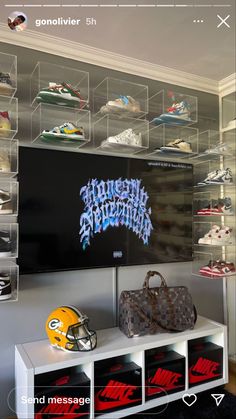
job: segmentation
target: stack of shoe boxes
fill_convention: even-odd
[[[18,166],[18,142],[14,138],[17,132],[18,126],[18,100],[14,96],[17,89],[17,63],[16,56],[0,53],[0,304],[7,301],[16,301],[18,297],[18,267],[16,264],[16,259],[18,255],[18,226],[17,222],[18,206],[18,183],[15,178],[17,174]]]

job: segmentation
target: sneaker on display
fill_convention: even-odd
[[[216,176],[220,170],[216,170],[211,172],[210,172],[204,180],[199,182],[198,183],[199,186],[204,186],[208,184],[210,180]]]
[[[0,137],[8,137],[9,132],[11,129],[11,124],[8,111],[0,111]]]
[[[8,274],[0,272],[0,300],[4,300],[9,299],[11,298],[12,294],[11,280]]]
[[[108,137],[105,141],[103,141],[101,145],[113,144],[117,144],[131,146],[141,147],[142,145],[142,140],[141,133],[136,134],[131,128],[128,129],[115,136]]]
[[[12,89],[12,82],[9,74],[7,73],[0,72],[0,95],[9,95],[11,93]]]
[[[197,211],[197,215],[209,216],[216,215],[233,215],[232,202],[231,198],[230,197],[226,197],[222,199],[218,199],[217,203],[215,204],[214,205],[214,201],[209,202],[209,203],[206,207],[201,209]]]
[[[5,191],[0,189],[0,215],[3,214],[10,214],[14,211],[12,211],[11,201],[11,197],[9,193],[10,192]]]
[[[5,231],[0,231],[0,259],[2,256],[2,258],[11,256],[12,250],[12,244],[10,240],[9,233]]]
[[[232,155],[233,153],[233,151],[231,147],[224,143],[220,143],[215,146],[215,147],[205,150],[204,154],[223,154]]]
[[[88,103],[82,99],[81,95],[79,90],[74,89],[70,84],[64,82],[60,84],[54,82],[50,82],[48,87],[40,90],[36,98],[37,103],[43,102],[60,105],[74,107],[78,106],[82,109]]]
[[[9,157],[7,152],[3,150],[0,150],[0,173],[3,172],[11,172],[11,167]]]
[[[227,169],[220,170],[219,169],[217,174],[211,178],[205,183],[209,184],[229,184],[233,183],[233,179],[231,169],[227,168]]]
[[[217,235],[212,238],[212,240],[211,244],[214,245],[220,246],[231,245],[233,244],[233,240],[231,236],[232,228],[231,228],[227,226],[222,226],[220,230]]]
[[[138,102],[130,96],[120,96],[120,97],[116,99],[113,101],[108,101],[106,105],[102,106],[100,110],[100,113],[104,114],[115,113],[127,112],[134,113],[139,113],[141,112],[140,103]]]
[[[165,146],[160,147],[161,151],[172,152],[185,153],[192,153],[191,145],[187,142],[181,139],[177,139],[175,140],[170,142]]]
[[[212,244],[212,241],[215,237],[217,240],[217,237],[219,233],[221,228],[217,225],[213,225],[210,231],[203,236],[205,237],[199,238],[198,243],[199,244]]]
[[[67,122],[58,127],[54,127],[53,129],[49,130],[44,130],[41,135],[45,140],[59,140],[60,142],[64,142],[66,143],[75,141],[85,139],[84,131],[83,127],[77,127],[74,123],[70,122]]]
[[[233,275],[235,274],[235,267],[234,263],[230,262],[221,261],[221,260],[212,261],[210,260],[208,264],[204,266],[199,269],[199,273],[204,276],[211,277],[221,277]]]
[[[226,128],[228,129],[232,128],[232,129],[236,127],[236,118],[234,118],[230,121],[229,121]]]
[[[178,103],[173,103],[171,107],[167,108],[167,112],[162,114],[158,117],[154,118],[151,122],[157,125],[165,123],[168,124],[180,125],[184,125],[189,124],[190,121],[191,123],[190,113],[191,115],[190,106],[185,100]]]

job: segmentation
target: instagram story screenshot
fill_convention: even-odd
[[[236,419],[236,96],[236,0],[0,0],[0,419],[119,419]]]

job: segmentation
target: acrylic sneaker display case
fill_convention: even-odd
[[[32,142],[39,144],[57,147],[67,147],[78,148],[90,141],[90,129],[91,125],[90,120],[90,111],[76,109],[43,103],[40,103],[35,109],[32,114],[31,125]],[[56,127],[60,127],[60,129],[53,129]]]
[[[223,132],[226,132],[230,130],[236,130],[236,92],[233,92],[228,95],[222,97],[222,128]]]
[[[235,222],[229,218],[229,219],[222,221],[221,219],[217,222],[199,221],[195,221],[193,227],[193,239],[194,245],[199,247],[204,246],[202,247],[209,246],[214,246],[212,247],[218,246],[222,247],[223,246],[235,246]]]
[[[226,157],[231,157],[235,153],[233,141],[233,138],[231,138],[231,141],[221,141],[220,131],[211,130],[207,130],[199,133],[198,142],[198,154],[195,158],[201,159],[201,161],[206,160],[216,159],[221,156]]]
[[[220,157],[213,160],[208,160],[194,165],[194,188],[213,188],[219,186],[224,186],[230,189],[230,187],[235,188],[235,163],[234,158],[230,157],[225,157],[223,163]]]
[[[235,255],[234,248],[227,248],[227,256],[222,254],[222,249],[217,247],[213,249],[208,249],[204,252],[196,251],[195,250],[192,265],[192,271],[193,275],[205,278],[214,279],[221,279],[225,277],[230,277],[236,275]]]
[[[222,385],[228,381],[227,342],[226,326],[199,316],[194,329],[179,333],[166,333],[136,337],[129,339],[117,328],[106,329],[97,331],[97,348],[92,351],[76,353],[68,353],[52,348],[47,340],[25,343],[16,346],[15,357],[15,372],[16,382],[15,387],[16,411],[18,419],[33,419],[35,415],[34,403],[22,403],[23,397],[30,398],[35,396],[35,385],[48,385],[48,381],[42,379],[47,376],[59,378],[64,369],[76,370],[79,366],[90,380],[90,393],[91,397],[90,410],[90,419],[95,419],[95,405],[100,407],[99,418],[109,419],[122,418],[132,414],[139,414],[143,411],[159,406],[165,407],[171,401],[180,400],[189,389],[189,376],[188,359],[192,361],[190,346],[192,342],[199,338],[203,339],[204,344],[208,341],[220,347],[220,375],[212,380],[203,380],[198,382],[191,388],[191,392],[196,393]],[[165,352],[167,348],[185,358],[184,387],[176,389],[177,391],[167,395],[163,394],[150,400],[146,400],[145,391],[146,372],[153,366],[147,361],[146,355],[152,350],[160,352]],[[212,348],[205,346],[208,359],[214,362]],[[137,406],[133,400],[137,386],[142,394],[137,397]],[[13,394],[9,399],[10,405],[14,408]],[[108,406],[114,408],[113,412],[108,413]],[[176,366],[172,363],[173,374]],[[136,383],[132,382],[135,376]],[[108,388],[109,381],[112,381]]]
[[[15,93],[17,89],[17,57],[14,55],[7,54],[1,52],[0,55],[0,95],[11,97],[14,96]]]
[[[161,90],[150,98],[149,99],[149,120],[152,124],[157,125],[163,124],[174,125],[186,126],[194,124],[198,122],[198,101],[196,96],[191,96],[186,94],[175,92],[168,90]]]
[[[18,224],[16,223],[0,223],[0,262],[2,259],[9,258],[17,258],[18,256]]]
[[[186,159],[190,158],[198,153],[198,129],[189,127],[175,126],[170,125],[166,124],[163,124],[156,127],[150,125],[149,132],[149,147],[148,154],[151,157],[155,156],[160,157],[167,159],[171,159],[175,158]]]
[[[43,102],[55,104],[57,105],[73,107],[81,109],[88,106],[89,102],[89,73],[75,68],[71,68],[53,64],[44,62],[38,62],[33,71],[31,77],[30,85],[31,95],[31,104],[35,106],[39,103]],[[77,94],[69,94],[63,90],[65,86],[64,84],[72,88]],[[50,92],[44,91],[49,88],[49,83],[53,83],[59,86],[58,90],[53,87]]]
[[[0,219],[4,216],[11,216],[9,215],[17,216],[18,212],[18,182],[12,181],[1,180],[1,177],[0,180]]]
[[[227,192],[227,187],[223,194],[223,192],[219,190],[221,188],[216,188],[209,191],[194,192],[193,209],[193,215],[196,217],[216,217],[216,219],[222,216],[231,217],[235,216],[235,192],[233,188],[228,188],[231,190]]]
[[[5,178],[10,178],[15,177],[18,171],[18,140],[14,140],[10,141],[7,139],[0,139],[0,179]]]
[[[19,268],[15,263],[6,261],[0,261],[0,305],[4,302],[10,302],[17,301],[18,299],[19,275]]]
[[[148,86],[130,82],[128,81],[107,77],[94,89],[93,94],[94,113],[100,116],[107,115],[112,115],[119,118],[128,118],[126,117],[139,118],[145,116],[148,112]]]
[[[0,96],[0,139],[3,138],[9,139],[9,140],[13,139],[16,134],[18,130],[18,99],[13,97],[14,98],[10,98],[5,96]]]
[[[149,144],[149,126],[148,121],[140,119],[129,118],[123,119],[114,119],[110,116],[105,116],[94,122],[93,128],[93,135],[94,147],[103,152],[114,152],[124,154],[128,153],[135,154],[148,148]]]

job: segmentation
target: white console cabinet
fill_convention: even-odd
[[[183,394],[188,393],[196,393],[225,384],[228,380],[227,347],[227,333],[226,326],[220,324],[199,316],[194,329],[179,333],[169,333],[143,336],[145,337],[128,338],[117,328],[106,329],[97,331],[98,344],[96,349],[91,352],[77,353],[70,353],[61,351],[51,347],[48,340],[39,341],[17,345],[15,355],[16,393],[16,412],[19,419],[34,419],[34,408],[33,404],[22,404],[22,397],[34,397],[34,388],[35,376],[44,373],[51,372],[69,367],[78,367],[87,374],[90,380],[91,390],[90,419],[94,418],[94,364],[96,361],[103,360],[119,356],[126,355],[142,369],[142,404],[111,413],[103,414],[98,417],[102,418],[122,418],[154,407],[160,405],[164,405],[172,401],[182,398]],[[185,357],[185,390],[151,400],[145,402],[145,351],[152,348],[159,348],[167,345]],[[222,378],[189,388],[188,381],[188,341],[199,338],[203,338],[222,347],[223,349],[223,373]]]

